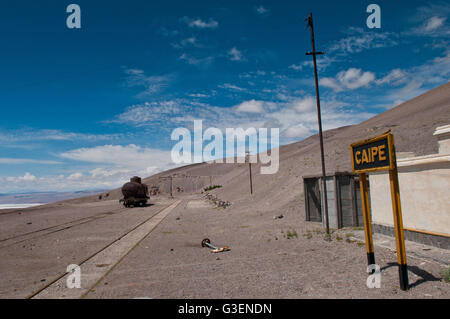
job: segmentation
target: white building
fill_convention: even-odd
[[[446,249],[450,249],[450,125],[436,128],[434,135],[438,137],[439,153],[430,155],[416,157],[411,153],[397,153],[397,161],[402,212],[405,232],[405,239],[416,241]],[[370,196],[373,231],[393,235],[393,213],[390,195],[389,172],[384,172],[370,174]]]

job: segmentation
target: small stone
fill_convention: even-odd
[[[170,249],[171,252],[175,250],[174,249]]]

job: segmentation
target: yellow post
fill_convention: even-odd
[[[365,238],[367,255],[368,265],[375,264],[375,260],[373,243],[372,232],[370,211],[368,193],[367,177],[365,173],[359,173],[360,186],[361,198],[364,222]]]
[[[397,166],[393,169],[389,170],[390,185],[392,205],[393,209],[394,225],[396,239],[396,243],[398,262],[399,270],[400,286],[402,290],[407,290],[409,285],[408,281],[407,264],[404,235],[401,206],[400,196]]]

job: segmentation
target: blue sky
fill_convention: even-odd
[[[0,9],[0,92],[0,193],[24,191],[71,190],[117,187],[133,174],[146,176],[171,167],[170,152],[175,142],[170,140],[170,134],[175,127],[192,127],[193,119],[204,119],[204,127],[279,127],[281,144],[297,141],[317,132],[312,61],[304,52],[311,50],[310,36],[303,19],[312,11],[314,17],[317,49],[326,53],[318,59],[324,125],[326,129],[357,123],[448,81],[450,70],[450,1],[115,1],[42,1],[15,1]],[[66,8],[71,2],[81,6],[81,29],[68,29]],[[381,7],[381,29],[368,29],[366,8],[372,2]]]

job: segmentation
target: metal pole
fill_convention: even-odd
[[[366,248],[368,265],[371,265],[375,264],[375,259],[373,242],[371,220],[369,202],[368,186],[366,173],[359,174],[360,188],[362,207],[364,223],[365,237]]]
[[[252,183],[252,173],[251,169],[250,152],[248,151],[246,151],[249,165],[249,174],[250,188],[251,194],[253,194]]]
[[[249,166],[250,182],[250,188],[251,194],[253,194],[252,183],[252,177],[251,164],[249,160]]]
[[[312,12],[306,20],[308,21],[308,26],[311,31],[312,51],[305,54],[314,56],[313,57],[314,71],[316,92],[317,108],[319,131],[320,149],[321,153],[322,175],[323,186],[324,198],[324,210],[326,229],[326,234],[329,235],[329,221],[328,214],[326,178],[325,162],[324,153],[323,139],[322,128],[321,113],[320,104],[319,89],[317,68],[316,55],[324,53],[322,52],[316,52],[315,45],[313,23]]]

